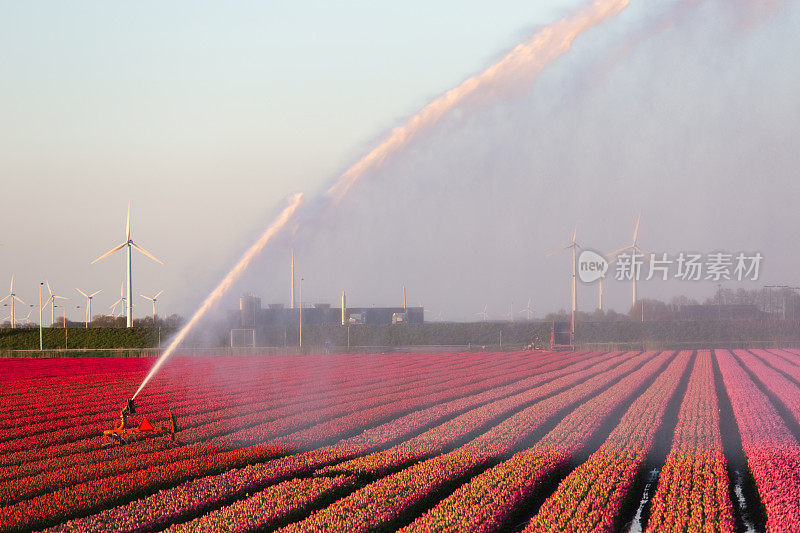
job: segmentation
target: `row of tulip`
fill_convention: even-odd
[[[358,408],[350,398],[338,398],[336,404],[327,409],[316,412],[302,412],[290,417],[249,426],[234,432],[228,431],[213,442],[227,446],[238,447],[266,441],[296,430],[295,434],[283,438],[279,441],[295,448],[306,448],[309,441],[317,441],[322,438],[334,439],[347,434],[362,426],[364,420],[377,421],[388,420],[414,410],[485,390],[494,385],[506,382],[509,376],[504,372],[499,375],[485,375],[486,368],[461,370],[458,366],[452,366],[442,374],[453,376],[443,381],[422,380],[396,391],[383,385],[371,388],[377,395],[371,399],[360,399]]]
[[[136,385],[122,387],[116,386],[101,393],[82,393],[80,389],[72,390],[70,394],[70,404],[66,406],[43,406],[43,414],[38,417],[30,415],[17,419],[24,434],[31,438],[43,428],[51,430],[53,421],[59,420],[57,414],[68,418],[72,430],[77,427],[91,431],[96,428],[96,420],[107,418],[119,408],[119,399],[128,396]],[[185,409],[196,403],[196,395],[202,395],[203,399],[212,397],[225,398],[225,393],[230,390],[235,382],[216,381],[211,379],[187,380],[178,378],[170,387],[148,389],[139,397],[139,403],[152,413],[160,408],[164,410],[169,406]],[[39,394],[42,399],[50,397],[53,393],[49,383],[44,383],[41,390],[48,394]],[[81,408],[77,413],[74,404],[74,397],[81,397]],[[196,374],[197,370],[191,368],[183,376]],[[37,427],[37,419],[42,428]],[[106,376],[110,380],[114,376]],[[187,381],[193,384],[187,386]],[[87,416],[93,418],[83,419]]]
[[[200,377],[198,390],[209,390],[220,384],[224,389],[226,384],[237,384],[251,375],[242,376],[240,370],[244,367],[251,368],[253,376],[275,375],[274,383],[282,382],[286,377],[304,380],[308,383],[316,381],[324,387],[329,384],[328,377],[334,382],[338,380],[340,375],[353,380],[352,368],[364,365],[377,369],[377,363],[363,356],[347,362],[337,359],[309,368],[309,363],[300,361],[287,367],[287,359],[279,359],[275,362],[253,368],[252,359],[239,358],[211,368],[203,361],[187,363],[178,359],[176,367],[172,365],[157,376],[152,385],[139,397],[149,402],[155,400],[166,391],[178,390],[189,395],[196,378],[188,382],[181,379],[188,374]],[[120,381],[115,371],[102,376],[106,385],[114,390],[83,390],[71,383],[62,386],[57,379],[48,383],[48,394],[45,398],[40,394],[31,395],[32,405],[22,406],[28,417],[38,412],[40,417],[51,417],[63,407],[70,407],[72,398],[77,394],[84,398],[83,404],[107,411],[117,406],[113,398],[124,397],[141,381],[145,373],[137,372],[133,380],[125,378],[124,373]],[[386,368],[380,368],[381,374],[387,378],[396,377],[403,374],[409,365],[430,365],[430,361],[413,357],[403,361],[386,361]],[[3,414],[13,413],[11,406]],[[123,359],[120,364],[124,365],[127,360]]]
[[[675,353],[663,353],[656,357],[648,357],[646,363],[573,410],[532,447],[516,453],[509,459],[478,474],[408,526],[406,531],[492,531],[500,528],[511,515],[519,510],[522,504],[541,489],[542,485],[555,472],[566,467],[583,453],[590,442],[600,435],[613,413],[632,402],[640,389],[656,376],[656,382],[668,379],[686,365],[686,357],[674,359],[666,372],[660,372]]]
[[[165,531],[169,533],[201,533],[211,531],[221,531],[237,533],[265,530],[290,521],[295,517],[311,508],[353,489],[356,485],[356,477],[323,477],[289,480],[270,487],[250,497],[209,513],[189,522],[172,526]]]
[[[590,417],[614,404],[613,400],[624,390],[630,395],[664,364],[666,357],[655,357],[649,352],[639,360],[630,360],[573,388],[529,407],[510,417],[487,432],[452,451],[415,464],[399,472],[386,476],[300,521],[286,527],[286,531],[365,531],[390,528],[405,516],[449,487],[457,486],[462,480],[483,470],[494,462],[500,460],[537,433],[544,424],[558,415],[561,411],[594,395],[597,399],[589,400],[590,409],[585,416]],[[482,506],[480,502],[469,499],[456,513],[478,512]],[[468,522],[460,526],[464,530],[473,530]]]
[[[132,455],[139,456],[143,453],[163,449],[164,445],[163,441],[159,440],[136,444],[123,449],[97,450],[80,454],[73,453],[37,461],[33,460],[31,452],[17,459],[23,464],[0,468],[0,480],[25,477],[42,472],[52,472],[63,468],[72,467],[82,464],[94,464],[102,461],[113,460]],[[211,403],[206,413],[189,417],[182,415],[180,419],[180,425],[184,430],[181,435],[181,440],[185,442],[195,442],[205,440],[236,429],[235,425],[222,426],[219,431],[215,431],[213,427],[207,424],[209,419],[214,420],[214,411],[218,406]],[[498,368],[499,377],[493,378],[489,377],[482,385],[486,387],[494,387],[514,379],[507,371],[512,371],[518,368],[515,363]],[[308,405],[299,401],[294,404],[289,412],[296,412],[298,406],[308,409]],[[276,399],[275,406],[283,404]],[[269,410],[267,405],[264,411],[275,412]],[[186,431],[186,428],[197,428]],[[340,389],[344,392],[350,389]],[[200,398],[206,403],[206,398]]]
[[[725,350],[715,350],[722,378],[734,412],[748,466],[757,486],[758,493],[767,517],[767,529],[774,532],[795,530],[800,522],[800,500],[797,496],[800,492],[800,445],[767,397],[750,378],[731,353]]]
[[[103,379],[108,386],[101,391],[94,390],[88,391],[84,388],[72,386],[62,394],[71,398],[80,397],[82,406],[78,418],[69,406],[60,406],[47,405],[45,411],[37,413],[30,409],[26,410],[27,415],[7,420],[0,424],[0,428],[11,429],[15,426],[25,434],[30,435],[40,432],[55,420],[67,418],[75,425],[105,417],[115,408],[119,407],[119,399],[129,393],[141,379],[141,375],[136,382],[118,384],[107,376]],[[263,384],[262,380],[254,375],[235,380],[231,377],[220,380],[204,378],[181,382],[177,388],[181,392],[177,397],[173,394],[169,401],[182,404],[186,408],[190,407],[198,394],[206,398],[231,398],[231,389]],[[151,409],[160,404],[164,404],[166,395],[159,391],[154,394],[142,395],[142,400],[147,407]],[[58,393],[53,390],[54,383],[49,379],[40,385],[49,392],[45,398],[38,392],[39,399],[51,398]],[[0,439],[7,440],[11,437],[16,438],[17,431],[4,432]],[[191,374],[195,374],[200,369],[193,369]],[[96,382],[98,378],[91,376],[91,380]],[[297,381],[301,378],[297,376],[293,379]],[[155,389],[148,389],[148,393]]]
[[[203,391],[222,386],[224,390],[226,384],[236,384],[247,380],[252,375],[262,376],[267,375],[277,376],[272,380],[276,383],[284,381],[286,377],[304,380],[308,383],[316,377],[323,378],[331,377],[335,382],[340,375],[351,376],[352,367],[367,366],[376,369],[376,361],[364,358],[352,360],[346,367],[343,361],[326,361],[326,365],[317,365],[317,368],[284,368],[284,365],[276,363],[259,368],[253,368],[253,373],[241,376],[239,371],[251,362],[246,360],[237,361],[238,366],[233,366],[230,362],[204,374],[205,365],[201,361],[197,363],[197,367],[187,364],[180,365],[182,372],[170,367],[167,377],[158,375],[154,381],[155,387],[146,389],[140,398],[146,398],[150,395],[158,395],[176,389],[189,392],[196,380],[187,382],[179,380],[188,374],[201,378],[198,383]],[[44,399],[40,393],[38,397],[43,416],[62,405],[52,404],[52,399],[57,398],[67,406],[76,393],[86,400],[83,404],[91,403],[94,398],[106,403],[110,401],[107,388],[100,391],[84,390],[71,384],[59,388],[58,382],[54,381],[48,385],[48,394]],[[397,365],[388,364],[386,369],[381,369],[383,374],[389,379],[403,373],[398,371]],[[118,389],[116,373],[103,376],[107,386]],[[127,387],[133,386],[140,381],[143,376],[140,372],[136,381],[122,380]],[[403,366],[416,363],[429,366],[430,361],[413,360],[404,362]],[[169,384],[169,387],[161,387],[159,392],[152,392],[159,389],[158,383]],[[329,382],[320,378],[320,386],[327,386]],[[36,411],[28,406],[26,410],[28,414]]]
[[[359,457],[321,470],[319,474],[349,474],[378,476],[420,460],[437,455],[453,447],[467,437],[496,420],[503,420],[520,409],[554,395],[563,389],[572,387],[615,366],[632,357],[630,353],[623,356],[603,357],[603,361],[599,362],[594,358],[585,360],[582,364],[571,367],[568,375],[541,375],[536,384],[517,394],[487,404],[464,413],[407,441],[399,443],[389,449]]]
[[[797,384],[769,366],[761,359],[748,351],[742,350],[735,350],[734,354],[765,388],[768,392],[776,398],[794,419],[795,423],[800,423],[800,403],[797,402],[800,398],[800,388]]]
[[[271,414],[276,406],[289,406],[290,411],[296,410],[298,406],[308,408],[303,397],[286,395],[286,389],[279,388],[271,397],[275,403],[269,403],[269,399],[263,406],[252,406],[246,409],[227,411],[219,405],[216,413],[208,410],[192,417],[181,416],[181,424],[184,429],[203,425],[202,434],[204,438],[215,436],[241,428],[256,424]],[[42,448],[38,451],[26,449],[0,457],[0,464],[10,465],[29,462],[39,459],[49,459],[55,456],[82,454],[98,449],[97,427],[93,426],[90,439]],[[367,380],[351,387],[330,392],[323,390],[313,392],[309,398],[329,403],[346,392],[372,390],[376,381]],[[401,382],[405,381],[405,390],[411,390],[416,382],[408,383],[408,378],[400,378]],[[182,433],[182,438],[190,440],[194,437],[190,429]],[[210,433],[210,425],[216,422],[219,427],[217,433]],[[204,405],[203,397],[196,399],[198,405]],[[355,373],[361,370],[358,366],[349,369]],[[446,370],[439,370],[443,376],[448,375]],[[242,411],[248,412],[256,411],[247,415],[241,415]],[[394,382],[390,381],[384,385],[388,386]],[[376,376],[374,380],[380,380],[380,376]],[[228,419],[233,414],[234,420]],[[36,440],[34,436],[30,440]]]
[[[319,433],[330,436],[335,431],[341,432],[362,425],[365,420],[376,420],[391,415],[398,409],[407,409],[416,402],[436,403],[444,397],[451,397],[473,392],[476,386],[487,387],[486,382],[477,385],[449,388],[444,392],[408,398],[408,394],[389,396],[400,400],[385,404],[380,403],[386,398],[378,388],[378,396],[364,398],[364,391],[360,390],[353,394],[337,399],[337,407],[287,415],[268,424],[262,424],[248,430],[236,432],[238,436],[235,440],[227,437],[212,439],[209,445],[201,445],[154,451],[149,453],[132,456],[128,454],[113,461],[76,465],[55,471],[46,471],[31,478],[23,478],[0,484],[0,505],[12,503],[53,490],[92,479],[97,479],[187,458],[215,452],[221,448],[234,449],[243,446],[242,432],[257,436],[246,444],[255,444],[270,441],[312,421],[330,421],[325,423],[334,427]],[[181,439],[197,440],[201,437],[213,436],[223,430],[212,424],[181,433]],[[433,383],[428,388],[410,389],[411,394],[425,394],[431,389],[438,392],[441,383]],[[459,377],[451,381],[469,381],[471,378]],[[356,414],[349,413],[353,409],[358,410]],[[281,412],[272,410],[271,414]]]
[[[779,350],[760,350],[754,349],[749,351],[763,360],[765,363],[786,375],[796,383],[800,383],[800,366],[790,361],[798,358]]]
[[[58,490],[8,506],[0,507],[0,531],[24,531],[53,525],[73,517],[99,511],[135,498],[184,481],[217,472],[221,472],[262,461],[284,454],[288,451],[272,446],[260,446],[192,458],[147,469],[143,469],[113,477],[83,483]]]
[[[734,533],[735,527],[732,504],[729,496],[730,488],[727,473],[727,462],[723,453],[718,404],[710,351],[700,351],[697,357],[680,410],[671,449],[659,476],[657,489],[651,501],[651,509],[647,525],[647,532],[671,531],[675,532],[709,530]]]
[[[32,361],[28,373],[37,376],[14,384],[8,389],[14,392],[7,398],[9,405],[24,408],[26,412],[33,413],[48,408],[60,407],[69,404],[70,397],[76,393],[84,397],[102,401],[104,394],[121,386],[135,387],[147,373],[148,369],[152,364],[152,359],[144,358],[102,358],[103,360],[95,372],[47,376],[47,368],[65,364],[63,360],[42,360]],[[192,370],[199,376],[207,374],[210,368],[208,363],[195,360],[189,361],[185,358],[175,358],[164,374],[157,377],[156,382],[183,374],[188,370]],[[215,365],[214,370],[223,371],[242,362],[232,358]],[[48,382],[48,396],[43,398],[35,386],[44,382]],[[90,359],[77,360],[83,365],[89,365],[93,363]]]
[[[117,531],[138,531],[152,527],[154,516],[158,516],[156,527],[161,527],[184,520],[220,506],[233,499],[245,497],[246,493],[252,493],[282,480],[310,473],[317,469],[385,446],[396,439],[417,432],[419,428],[414,422],[425,423],[428,419],[411,413],[334,444],[312,451],[284,457],[261,464],[254,464],[240,470],[233,470],[217,475],[200,478],[92,516],[74,521],[73,525],[92,530],[100,528],[107,523],[114,523]],[[436,410],[439,405],[427,409]]]
[[[608,532],[618,529],[622,505],[653,446],[656,435],[662,424],[663,417],[685,371],[692,352],[681,352],[671,365],[664,371],[648,389],[634,401],[601,447],[562,481],[555,492],[546,500],[525,530],[526,533],[539,532],[570,527],[586,530]]]

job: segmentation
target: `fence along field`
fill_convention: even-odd
[[[172,407],[178,418],[177,443],[164,436],[149,436],[101,450],[99,434],[114,424],[120,404],[147,372],[151,361],[140,359],[0,360],[0,531],[50,530],[181,531],[466,531],[618,530],[633,525],[647,531],[755,530],[786,531],[800,526],[800,353],[788,349],[642,352],[541,352],[182,358],[172,361],[137,400],[136,425],[143,416],[160,425]]]

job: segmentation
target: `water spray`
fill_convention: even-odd
[[[502,59],[476,76],[471,77],[426,105],[403,125],[393,129],[385,140],[345,171],[323,195],[322,200],[329,206],[338,204],[355,184],[370,170],[377,168],[389,157],[404,147],[418,134],[431,128],[450,112],[459,106],[481,97],[492,97],[499,92],[508,92],[512,86],[517,88],[530,86],[547,66],[569,50],[577,37],[585,31],[618,14],[629,5],[629,0],[593,0],[587,7],[540,30],[526,42],[517,46]],[[279,217],[251,247],[222,281],[206,299],[203,304],[176,336],[157,361],[133,396],[134,400],[196,324],[242,274],[253,259],[276,234],[287,225],[302,201],[302,195],[296,195]]]
[[[349,168],[325,193],[331,203],[337,204],[367,171],[378,167],[390,156],[406,145],[414,136],[432,127],[448,113],[472,98],[478,98],[482,95],[492,97],[497,92],[507,92],[512,85],[518,88],[530,86],[547,66],[569,50],[577,36],[623,10],[629,5],[629,0],[594,0],[591,4],[572,15],[547,26],[535,34],[526,42],[517,46],[502,59],[476,76],[471,77],[426,105],[403,125],[395,128],[379,145]]]
[[[291,198],[289,205],[282,212],[277,219],[245,253],[233,268],[210,294],[188,322],[173,339],[167,348],[158,359],[131,399],[135,399],[142,390],[163,365],[192,329],[208,311],[217,303],[230,287],[243,273],[252,261],[262,250],[266,245],[280,230],[286,226],[302,202],[302,194],[298,194]]]

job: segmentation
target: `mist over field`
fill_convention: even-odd
[[[340,291],[346,289],[350,306],[400,305],[401,285],[407,285],[409,305],[421,304],[448,319],[472,321],[486,304],[491,319],[502,319],[513,303],[518,312],[531,297],[538,317],[569,306],[569,256],[544,257],[547,251],[566,245],[577,222],[579,243],[605,253],[630,244],[637,211],[643,209],[639,244],[650,253],[760,252],[764,257],[759,282],[725,282],[724,287],[751,289],[778,282],[795,284],[797,255],[791,246],[800,154],[800,103],[797,98],[800,81],[798,4],[706,1],[634,5],[576,39],[573,49],[550,65],[533,85],[467,101],[361,179],[336,208],[316,208],[312,197],[293,235],[274,242],[230,294],[229,306],[240,292],[253,290],[267,302],[289,302],[289,242],[294,242],[298,277],[305,277],[303,301],[338,303]],[[682,293],[703,300],[717,289],[713,282],[653,281],[640,284],[640,297],[667,299]],[[626,313],[630,305],[630,283],[608,280],[605,290],[606,306]],[[596,285],[579,287],[579,309],[591,312],[597,305]]]

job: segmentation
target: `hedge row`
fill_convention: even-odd
[[[159,328],[136,327],[134,328],[66,328],[43,328],[42,333],[43,349],[82,348],[103,349],[126,348],[145,348],[158,346]],[[39,349],[39,328],[21,328],[13,329],[0,329],[0,349]],[[174,333],[174,329],[161,328],[160,335],[163,342]]]

